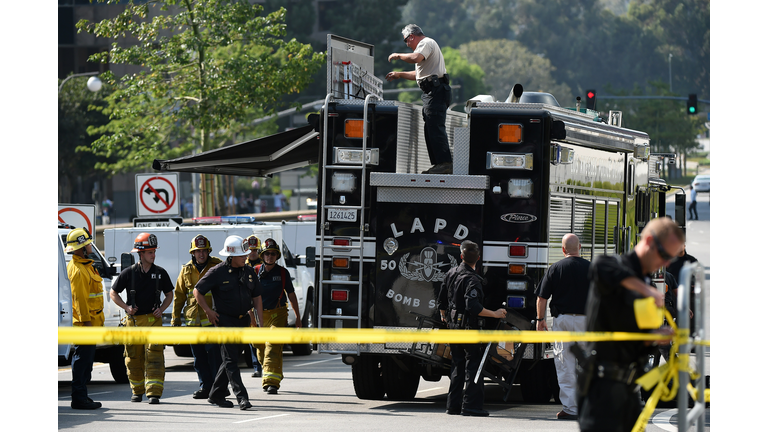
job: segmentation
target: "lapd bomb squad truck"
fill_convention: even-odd
[[[613,110],[607,115],[580,107],[565,108],[549,93],[526,92],[518,85],[503,102],[484,95],[468,100],[464,112],[448,111],[446,126],[453,158],[453,174],[419,174],[430,166],[425,147],[420,105],[382,99],[381,82],[372,77],[373,46],[329,34],[328,39],[328,92],[319,114],[311,116],[309,125],[287,132],[190,157],[154,162],[156,170],[261,175],[312,163],[319,164],[315,300],[317,328],[444,329],[437,307],[438,291],[447,271],[460,263],[460,243],[465,240],[475,241],[482,250],[478,269],[485,279],[486,309],[508,308],[506,320],[486,320],[484,329],[533,330],[536,316],[536,290],[547,267],[562,258],[560,251],[563,234],[574,233],[580,238],[584,258],[628,252],[637,242],[644,226],[653,218],[665,215],[666,182],[659,174],[668,155],[651,155],[649,134],[622,127],[622,113]],[[415,396],[421,379],[436,381],[450,372],[450,350],[440,344],[360,344],[318,343],[318,352],[339,354],[351,368],[355,394],[362,399],[410,400]],[[520,384],[524,400],[544,403],[559,395],[551,343],[528,344],[502,341],[486,351],[482,377],[503,386],[506,401],[514,384]],[[684,211],[675,215],[684,227]]]
[[[313,268],[315,222],[260,222],[249,216],[223,216],[221,217],[195,218],[193,223],[186,223],[179,226],[114,228],[104,230],[104,251],[107,261],[120,264],[122,254],[127,253],[133,248],[134,241],[139,234],[145,232],[153,234],[157,237],[158,245],[155,264],[165,269],[175,284],[182,266],[192,258],[189,252],[192,239],[199,234],[204,235],[210,241],[212,249],[211,256],[217,256],[228,236],[237,235],[246,238],[254,234],[263,242],[268,238],[274,239],[281,247],[281,257],[277,262],[288,270],[296,292],[303,327],[313,327],[314,269],[307,269],[307,246],[311,255],[310,263]],[[290,347],[295,355],[309,355],[313,349],[311,344],[299,344]],[[191,351],[187,345],[173,345],[175,353],[180,356],[191,357]],[[173,309],[173,304],[164,312],[164,324],[169,325]],[[296,318],[293,310],[289,307],[288,326],[293,326]]]

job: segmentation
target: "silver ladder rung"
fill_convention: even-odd
[[[358,320],[359,318],[358,316],[332,315],[321,315],[320,318],[327,319],[348,320]]]
[[[327,280],[323,280],[322,279],[321,284],[326,285],[350,285],[359,286],[359,281],[343,281]]]

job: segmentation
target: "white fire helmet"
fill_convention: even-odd
[[[224,243],[224,247],[219,253],[219,255],[227,257],[231,256],[236,257],[249,255],[250,251],[248,241],[239,236],[233,235],[228,237],[227,237]]]

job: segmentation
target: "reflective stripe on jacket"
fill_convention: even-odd
[[[201,277],[211,268],[221,262],[220,258],[210,256],[203,270],[199,273],[192,260],[183,266],[176,281],[172,317],[172,325],[176,326],[181,325],[181,317],[183,313],[185,320],[185,325],[190,326],[209,326],[211,325],[204,311],[199,305],[193,294],[195,286]],[[211,293],[207,293],[205,297],[207,305],[211,308],[213,303]]]
[[[67,273],[70,281],[72,293],[73,325],[78,326],[82,326],[84,322],[90,321],[93,326],[103,326],[104,320],[103,307],[104,309],[102,279],[96,270],[93,266],[93,260],[84,258],[74,254],[71,261],[67,264]]]

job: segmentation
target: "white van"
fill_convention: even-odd
[[[154,234],[158,241],[155,264],[166,269],[174,285],[182,266],[191,260],[189,250],[191,241],[198,234],[204,235],[211,243],[213,256],[217,256],[226,238],[231,235],[237,235],[246,238],[251,235],[256,235],[262,242],[271,237],[282,246],[282,256],[278,262],[286,268],[291,276],[298,302],[303,324],[312,324],[312,307],[307,308],[308,294],[307,289],[311,288],[310,276],[303,270],[299,275],[297,260],[285,244],[283,234],[284,226],[280,223],[269,223],[257,222],[247,216],[229,217],[200,218],[206,223],[189,224],[173,227],[136,227],[105,229],[104,234],[105,257],[108,262],[120,264],[121,254],[130,252],[136,237],[143,232]],[[310,355],[312,347],[309,343],[292,348],[295,355]],[[192,355],[187,346],[173,345],[176,355],[187,357]],[[165,325],[170,325],[172,306],[165,311],[163,320]],[[289,307],[288,326],[293,326],[296,318],[293,309]],[[314,223],[312,223],[312,239],[314,243]]]
[[[72,319],[71,287],[68,278],[66,267],[72,256],[64,252],[67,234],[76,227],[58,222],[58,239],[60,254],[60,266],[59,277],[59,297],[60,317],[59,326],[65,325],[72,326]],[[109,296],[113,277],[117,275],[117,270],[113,265],[109,265],[99,249],[92,243],[93,253],[87,257],[94,261],[94,267],[99,273],[103,280],[103,288],[105,327],[118,327],[125,313],[123,309],[114,304]],[[124,345],[98,345],[94,361],[109,364],[111,373],[117,383],[128,383],[128,378],[124,358]],[[71,346],[65,346],[59,345],[59,366],[71,364],[70,356]],[[66,319],[65,323],[61,322],[62,318]]]

